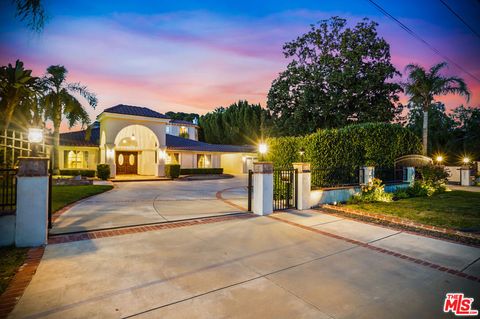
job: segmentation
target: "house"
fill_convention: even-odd
[[[123,174],[132,174],[158,176],[164,176],[164,170],[165,164],[180,164],[182,168],[223,168],[225,173],[236,174],[245,174],[251,168],[256,155],[254,146],[248,145],[244,146],[209,144],[198,140],[198,125],[185,121],[173,120],[162,114],[146,107],[133,106],[120,104],[106,109],[97,117],[97,121],[87,130],[60,134],[59,162],[60,169],[96,169],[97,164],[104,163],[110,165],[111,177]]]

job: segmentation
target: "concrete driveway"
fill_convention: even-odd
[[[151,181],[115,183],[115,188],[105,193],[89,198],[78,203],[58,217],[53,225],[52,234],[82,231],[132,225],[136,225],[211,216],[245,211],[247,204],[247,194],[246,190],[247,176],[238,176],[230,179],[202,181]],[[216,196],[218,192],[222,192],[222,197],[228,199],[228,201],[219,200]]]
[[[13,318],[454,318],[453,314],[443,314],[442,309],[446,292],[463,292],[466,296],[475,298],[474,307],[480,308],[479,249],[471,247],[409,234],[394,232],[388,229],[341,219],[313,211],[303,212],[296,211],[264,217],[245,218],[171,229],[165,229],[99,239],[49,245],[33,279],[11,315]],[[414,258],[405,259],[403,254]]]

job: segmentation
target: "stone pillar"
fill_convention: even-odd
[[[365,166],[360,169],[363,169],[363,176],[360,176],[364,178],[360,180],[360,184],[367,184],[372,181],[372,180],[375,176],[375,167],[371,166]]]
[[[158,148],[157,151],[157,158],[156,171],[155,175],[158,177],[162,177],[165,176],[165,161],[167,154],[166,155],[166,150],[161,148]]]
[[[47,244],[48,228],[48,187],[49,182],[48,171],[48,158],[19,158],[19,168],[17,176],[17,192],[15,242],[16,247],[35,247]]]
[[[405,170],[403,182],[405,183],[409,183],[410,185],[414,183],[415,175],[415,167],[405,167],[404,170]]]
[[[471,186],[471,171],[469,167],[462,167],[460,170],[460,185],[463,186]]]
[[[253,186],[253,212],[258,215],[270,215],[273,211],[273,164],[270,162],[260,162],[254,163]]]
[[[108,164],[110,168],[110,178],[115,178],[116,174],[116,170],[115,151],[115,144],[111,143],[107,143],[106,145],[105,143],[105,152],[106,164]]]
[[[297,209],[302,210],[310,209],[311,178],[310,163],[293,163],[293,167],[298,170],[298,186],[297,193],[298,199],[297,204],[298,202]]]

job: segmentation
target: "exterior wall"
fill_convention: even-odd
[[[170,124],[166,126],[166,132],[171,135],[178,136],[180,135],[180,127],[187,127],[189,136],[189,139],[194,140],[198,140],[198,138],[197,127],[193,126],[176,124]]]
[[[456,183],[460,183],[460,172],[461,166],[446,166],[445,169],[449,174],[448,181],[451,182]]]
[[[13,245],[15,242],[15,228],[16,216],[13,214],[9,215],[0,215],[0,247],[5,246]]]
[[[88,153],[88,159],[87,168],[82,169],[94,170],[96,170],[97,165],[99,162],[99,148],[97,147],[91,147],[69,146],[60,146],[59,149],[59,164],[60,169],[69,169],[69,168],[65,167],[65,164],[64,151],[71,151],[69,150],[78,151],[87,151]],[[77,169],[75,168],[70,168],[73,169]]]
[[[180,164],[182,168],[195,168],[196,166],[196,157],[195,153],[189,152],[181,152],[180,155]]]
[[[251,153],[228,153],[224,154],[221,154],[221,162],[219,167],[224,167],[224,173],[231,174],[244,174],[248,173],[248,170],[253,170],[253,163],[255,158],[255,154]]]
[[[188,127],[189,139],[194,140],[198,140],[197,131],[198,130],[194,127]]]
[[[332,204],[344,202],[348,201],[354,194],[360,192],[360,187],[344,187],[340,188],[336,188],[315,190],[311,190],[310,201],[310,207],[316,207],[323,204]],[[410,185],[406,183],[400,184],[385,185],[385,191],[391,193],[396,191],[397,189],[406,188]]]

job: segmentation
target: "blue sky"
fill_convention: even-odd
[[[13,8],[8,1],[0,5],[1,28],[0,33],[0,61],[2,65],[20,59],[39,76],[51,64],[64,64],[69,71],[69,81],[83,83],[99,96],[98,110],[88,110],[93,117],[106,107],[121,103],[147,106],[162,112],[171,110],[204,113],[222,105],[226,106],[241,98],[264,105],[271,82],[285,67],[288,62],[282,55],[282,45],[308,30],[310,24],[336,15],[346,18],[352,25],[366,16],[379,23],[378,31],[391,45],[392,61],[401,72],[410,61],[428,66],[443,60],[364,0],[356,1],[135,1],[50,1],[44,1],[49,19],[42,33],[34,34],[13,17]],[[446,55],[480,78],[480,39],[464,26],[439,0],[423,1],[395,1],[377,0],[379,4]],[[480,34],[480,0],[444,0]],[[480,102],[480,83],[451,65],[447,73],[462,76],[468,83],[473,93],[470,105],[478,106]],[[442,99],[450,109],[465,102],[462,98],[451,96]]]

